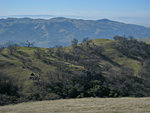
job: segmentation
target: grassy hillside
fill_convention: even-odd
[[[149,113],[150,111],[150,98],[110,98],[85,98],[81,99],[71,99],[61,100],[49,101],[31,102],[23,103],[15,105],[7,105],[9,106],[0,107],[0,113],[40,113]]]
[[[1,105],[6,104],[25,101],[36,100],[44,100],[65,98],[69,98],[96,97],[114,97],[135,96],[139,97],[144,96],[149,96],[150,89],[149,85],[150,81],[149,70],[150,60],[149,62],[150,55],[150,51],[149,45],[142,42],[139,42],[133,39],[128,40],[122,37],[116,37],[116,40],[103,39],[87,40],[80,44],[73,43],[73,46],[63,48],[59,46],[55,48],[41,48],[23,47],[19,47],[15,45],[10,46],[7,48],[1,48],[0,51],[0,93]]]

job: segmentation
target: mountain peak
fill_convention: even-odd
[[[100,19],[96,21],[108,22],[113,21],[106,18],[103,19]]]

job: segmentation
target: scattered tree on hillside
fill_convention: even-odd
[[[84,38],[82,42],[83,42],[83,43],[88,41],[90,39],[87,37],[85,38]]]
[[[150,52],[150,45],[146,44],[143,42],[138,41],[132,37],[131,37],[128,39],[124,37],[119,36],[115,36],[114,39],[118,42],[112,43],[114,44],[113,46],[124,55],[125,55],[131,58],[139,60],[145,59],[149,58]]]
[[[10,104],[13,103],[17,102],[17,100],[19,97],[18,88],[16,84],[14,83],[16,82],[13,78],[8,76],[8,75],[5,74],[0,72],[0,105]]]
[[[72,45],[74,48],[77,47],[78,41],[75,37],[71,42],[72,42]]]
[[[45,51],[39,48],[37,48],[34,52],[34,53],[37,58],[42,60],[43,56],[45,55]]]
[[[0,53],[3,51],[4,47],[0,47]]]
[[[56,49],[55,55],[59,57],[63,56],[64,51],[62,46],[58,46],[57,44]]]
[[[17,50],[19,46],[20,45],[14,44],[13,45],[9,45],[8,48],[10,55],[13,55]]]
[[[34,46],[34,42],[31,42],[27,40],[26,42],[26,46],[29,47],[33,47]]]
[[[54,53],[54,48],[48,48],[47,54],[48,53],[51,57]]]
[[[71,42],[73,47],[64,48],[61,46],[57,46],[54,48],[44,49],[40,48],[36,48],[32,49],[35,56],[32,56],[32,54],[27,54],[27,52],[21,49],[17,50],[14,45],[8,47],[10,54],[14,54],[15,58],[19,62],[23,62],[17,65],[24,67],[22,68],[25,69],[25,72],[30,72],[29,76],[22,77],[17,79],[22,81],[27,79],[28,81],[21,83],[16,81],[17,82],[12,83],[9,77],[5,77],[9,81],[3,80],[0,72],[0,104],[6,102],[13,103],[12,100],[17,99],[22,101],[51,99],[68,98],[94,97],[118,97],[131,96],[133,97],[150,96],[150,59],[150,46],[144,42],[140,42],[131,37],[128,39],[124,37],[118,36],[114,37],[115,41],[110,42],[108,48],[104,43],[100,45],[94,43],[94,41],[85,39],[83,45],[81,44],[77,45],[79,40],[75,39]],[[0,69],[2,69],[9,65],[14,63],[9,63],[9,59],[5,62],[1,61],[0,64]],[[140,65],[133,68],[134,64],[127,65],[126,60],[132,61],[136,64]],[[9,58],[9,55],[5,55],[7,52],[3,52],[2,57]],[[15,90],[15,84],[17,84],[19,89]],[[11,92],[7,90],[2,90],[7,87]],[[140,73],[137,72],[140,66]],[[19,96],[17,97],[16,95],[19,91]],[[23,84],[27,82],[27,86]],[[113,47],[110,50],[109,46]],[[121,64],[126,64],[126,66],[125,66]],[[39,63],[41,66],[38,67]],[[13,95],[10,93],[14,92]],[[117,59],[119,56],[119,61]],[[123,58],[123,62],[121,61]],[[13,65],[10,66],[13,67]]]

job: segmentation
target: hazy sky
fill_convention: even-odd
[[[106,18],[110,19],[124,22],[131,23],[148,26],[150,27],[150,0],[0,0],[0,16],[20,15],[53,15],[57,16],[74,17],[82,18],[87,19],[99,19]]]

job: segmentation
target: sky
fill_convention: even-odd
[[[106,18],[109,19],[123,22],[128,23],[143,25],[149,27],[150,27],[150,0],[0,0],[0,17],[9,17],[23,15],[19,17],[23,17],[25,16],[34,17],[32,16],[37,17],[45,18],[49,18],[51,17],[47,15],[51,15],[53,17],[58,17],[60,16],[74,18],[88,19],[92,19],[93,20]]]

